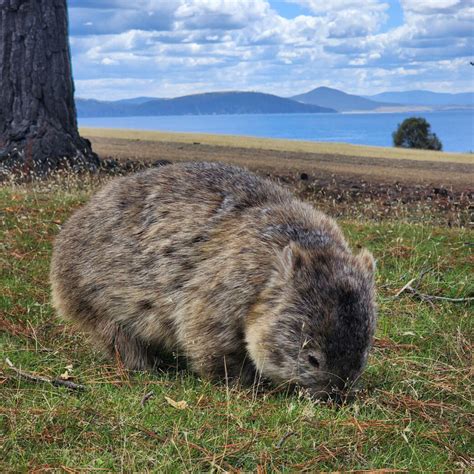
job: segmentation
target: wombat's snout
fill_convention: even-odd
[[[321,401],[331,403],[335,405],[340,406],[345,405],[351,403],[355,400],[355,393],[352,391],[347,392],[343,391],[334,391],[329,393],[327,392],[323,392],[311,394],[312,398],[316,401]]]
[[[314,400],[333,403],[336,405],[342,405],[353,402],[355,398],[355,392],[353,389],[352,384],[346,383],[338,386],[336,385],[328,385],[328,388],[323,390],[319,389],[310,391],[311,396]]]
[[[326,381],[318,386],[310,388],[310,396],[315,400],[330,402],[339,405],[349,403],[355,399],[355,387],[357,379],[356,377],[344,378],[333,375]]]

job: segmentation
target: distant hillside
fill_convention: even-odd
[[[100,101],[93,99],[86,99],[76,98],[75,101],[77,113],[78,117],[108,117],[127,116],[130,110],[130,104],[124,104],[119,101],[115,102]]]
[[[395,92],[386,92],[369,96],[364,96],[368,99],[376,101],[382,101],[388,103],[423,105],[439,106],[448,105],[474,106],[474,92],[459,93],[455,94],[447,93],[439,93],[423,90],[411,90],[413,91]]]
[[[334,109],[301,103],[293,100],[280,97],[274,95],[255,92],[220,92],[218,93],[210,93],[190,95],[171,99],[150,99],[145,101],[141,98],[109,102],[99,101],[91,99],[76,99],[76,106],[79,117],[143,116],[178,115],[245,114],[299,113],[326,113],[337,112]]]
[[[122,99],[114,101],[114,103],[119,104],[141,104],[158,99],[155,97],[134,97],[136,98]]]
[[[306,93],[291,97],[291,99],[307,104],[318,105],[324,107],[330,107],[340,112],[347,111],[369,111],[388,105],[380,102],[376,102],[372,100],[355,95],[345,93],[345,92],[336,89],[325,87],[319,87]]]

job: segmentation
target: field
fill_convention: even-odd
[[[470,470],[474,469],[472,366],[474,326],[472,314],[473,283],[472,276],[474,233],[469,227],[474,163],[470,155],[426,154],[359,147],[314,145],[280,142],[253,144],[240,138],[226,144],[203,137],[137,136],[123,132],[120,138],[104,131],[85,131],[102,157],[149,162],[157,160],[216,159],[243,164],[292,188],[296,193],[338,218],[353,248],[368,247],[377,258],[379,322],[374,349],[354,402],[339,406],[314,402],[303,392],[289,393],[282,387],[264,391],[238,388],[202,380],[192,374],[171,368],[165,373],[128,373],[118,360],[105,360],[75,328],[57,319],[50,306],[48,276],[52,243],[63,222],[108,176],[57,179],[41,183],[19,185],[7,184],[0,188],[0,472],[233,472],[376,471],[380,472]],[[39,376],[84,385],[84,390],[74,390],[39,380]],[[18,369],[32,375],[35,381],[19,376]]]

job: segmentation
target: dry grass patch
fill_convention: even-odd
[[[447,163],[457,163],[474,164],[474,159],[471,154],[458,153],[436,152],[424,150],[411,150],[395,148],[354,145],[344,143],[312,142],[308,141],[262,138],[243,136],[221,135],[197,133],[190,133],[132,130],[123,129],[93,128],[81,127],[81,134],[89,137],[118,138],[122,139],[180,143],[192,144],[197,142],[206,145],[240,148],[248,148],[305,153],[322,154],[375,158],[389,158],[418,161],[437,161]]]

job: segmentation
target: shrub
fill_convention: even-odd
[[[397,130],[392,134],[394,147],[412,148],[433,150],[442,151],[442,144],[436,135],[437,134],[431,132],[431,127],[425,118],[416,117],[406,118],[400,125],[399,123]]]

